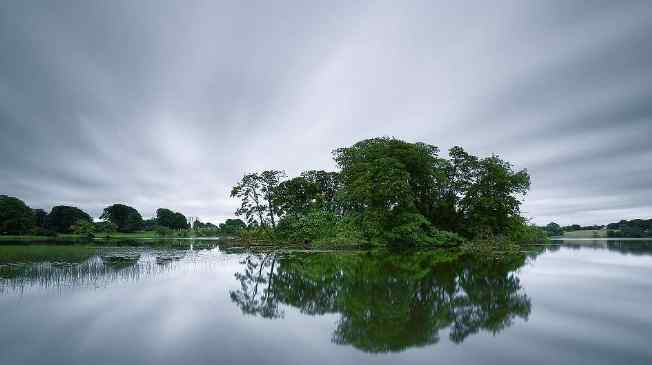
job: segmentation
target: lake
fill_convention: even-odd
[[[210,241],[146,247],[98,247],[83,245],[42,245],[0,246],[0,364],[315,364],[652,364],[652,241],[598,240],[567,240],[544,246],[531,246],[519,253],[479,257],[452,250],[396,252],[259,250],[251,251]]]

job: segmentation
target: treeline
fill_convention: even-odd
[[[99,218],[102,220],[96,223],[90,215],[77,207],[60,205],[53,207],[49,213],[41,209],[32,209],[20,199],[0,194],[0,235],[22,235],[53,236],[59,234],[76,234],[87,235],[119,233],[132,233],[142,231],[153,231],[162,236],[170,235],[176,232],[187,230],[191,228],[185,215],[166,208],[159,208],[153,218],[143,219],[142,215],[133,207],[122,204],[114,204],[105,208]],[[192,228],[200,235],[236,234],[246,225],[239,219],[230,219],[218,226],[211,223],[203,223],[199,220],[195,220]]]
[[[272,170],[246,174],[232,189],[231,196],[241,199],[241,207],[234,213],[245,218],[250,228],[243,232],[244,239],[300,241],[361,242],[400,244],[434,244],[458,242],[464,238],[520,241],[540,239],[545,235],[538,229],[528,224],[520,214],[521,200],[530,187],[530,178],[526,170],[515,171],[512,165],[495,155],[483,158],[471,155],[459,147],[450,148],[447,158],[439,156],[439,149],[435,146],[423,143],[410,143],[392,138],[375,138],[361,141],[350,147],[335,149],[333,155],[340,171],[334,172],[310,170],[288,180],[284,171]]]
[[[565,226],[561,226],[553,221],[544,227],[540,227],[550,236],[560,236],[567,232],[583,231],[592,230],[592,231],[605,230],[608,237],[638,238],[647,237],[652,237],[652,219],[636,219],[632,220],[622,220],[616,223],[610,223],[606,225],[597,225],[583,226],[576,224]]]
[[[607,225],[607,235],[610,237],[618,237],[635,238],[652,237],[652,219],[635,219],[633,220],[622,220],[617,223],[611,223]]]
[[[601,230],[606,227],[602,225],[597,225],[583,226],[576,224],[565,226],[561,226],[554,222],[548,223],[548,225],[541,227],[549,236],[559,236],[564,234],[564,232],[582,231],[595,230]]]

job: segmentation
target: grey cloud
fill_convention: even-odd
[[[650,217],[652,206],[647,187],[651,186],[652,137],[652,47],[650,42],[652,6],[646,1],[457,2],[422,1],[404,2],[308,2],[116,1],[7,1],[0,4],[0,154],[0,192],[22,197],[32,206],[46,208],[59,203],[77,204],[97,216],[104,205],[118,201],[132,204],[148,216],[161,205],[217,222],[231,216],[237,203],[228,198],[229,187],[245,172],[265,168],[286,169],[291,175],[308,168],[334,169],[330,150],[371,136],[386,135],[427,142],[446,148],[459,144],[479,154],[497,153],[532,172],[534,184],[523,209],[538,223],[604,223],[635,214]]]

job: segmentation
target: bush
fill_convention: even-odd
[[[515,220],[515,221],[506,235],[503,239],[513,243],[525,244],[530,243],[540,243],[548,241],[548,234],[541,228],[534,225],[530,224],[526,221],[522,219]]]
[[[274,230],[268,227],[250,226],[249,228],[243,229],[239,232],[239,236],[242,241],[247,243],[258,242],[272,242],[277,240]]]
[[[76,234],[88,237],[93,237],[95,232],[95,227],[94,223],[91,222],[83,219],[79,219],[75,224],[71,226],[71,229],[74,234]]]
[[[153,227],[154,232],[159,236],[164,237],[171,236],[174,234],[173,230],[167,227],[157,225]]]
[[[102,222],[98,222],[94,224],[95,226],[95,232],[98,233],[104,233],[108,234],[117,232],[118,226],[113,223],[106,221]]]
[[[30,230],[30,234],[36,236],[55,237],[57,236],[57,232],[41,227],[35,227]]]

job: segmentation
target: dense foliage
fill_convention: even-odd
[[[115,204],[105,208],[99,219],[115,224],[119,232],[134,232],[140,230],[143,225],[143,220],[140,214],[135,208],[121,204]]]
[[[91,216],[77,207],[67,206],[54,206],[51,210],[47,218],[47,228],[58,233],[69,233],[73,232],[73,225],[77,224],[80,221],[92,222]]]
[[[33,211],[21,200],[17,198],[4,195],[0,195],[0,234],[24,234],[30,231],[36,222],[36,218]]]
[[[218,226],[212,223],[203,223],[198,219],[194,221],[191,228],[184,214],[164,208],[158,208],[155,217],[143,220],[142,216],[135,208],[122,204],[114,204],[105,208],[101,216],[102,221],[94,222],[90,215],[78,208],[70,206],[55,206],[48,215],[43,209],[32,209],[20,199],[0,194],[0,235],[18,235],[55,236],[59,234],[73,234],[86,237],[100,236],[105,237],[117,236],[122,237],[126,234],[133,234],[140,237],[163,236],[189,237],[194,236],[208,237],[225,236],[238,236],[248,225],[240,219],[228,219]]]
[[[175,230],[188,229],[189,225],[186,217],[182,214],[178,212],[173,212],[172,210],[164,208],[159,208],[156,212],[156,223],[161,226],[169,228]]]
[[[520,215],[520,204],[530,185],[530,179],[526,170],[515,171],[511,164],[494,155],[486,158],[480,158],[469,154],[460,147],[450,149],[448,158],[440,157],[438,147],[422,143],[410,143],[392,138],[374,138],[359,142],[350,147],[336,149],[333,154],[340,171],[332,172],[310,170],[288,180],[282,181],[285,174],[279,170],[246,174],[232,190],[231,196],[240,198],[242,203],[236,214],[245,216],[248,222],[259,227],[272,227],[272,233],[256,227],[256,231],[290,241],[341,241],[353,237],[360,241],[406,245],[421,244],[442,244],[442,236],[455,242],[460,236],[441,233],[447,231],[469,238],[510,239],[514,237],[534,236],[528,231],[539,230],[528,225]]]
[[[635,219],[633,220],[622,220],[617,223],[611,223],[607,225],[608,235],[614,237],[626,237],[631,238],[652,237],[652,219]]]

